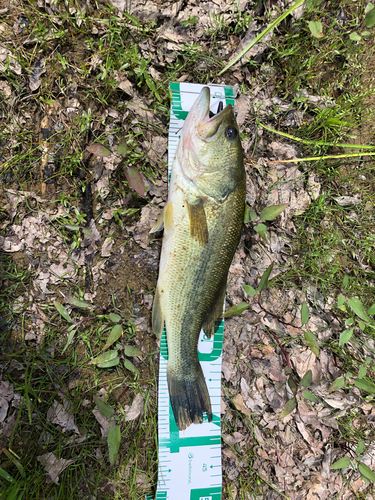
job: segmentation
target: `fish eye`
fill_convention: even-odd
[[[231,140],[236,138],[238,134],[238,132],[236,128],[232,127],[227,127],[226,131],[225,132],[226,137]]]

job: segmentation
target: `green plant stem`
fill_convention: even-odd
[[[283,132],[274,129],[257,121],[257,124],[263,128],[271,132],[289,139],[309,145],[334,146],[347,148],[352,149],[375,149],[375,146],[363,145],[354,144],[340,143],[334,143],[322,141],[316,141],[299,138]]]
[[[304,0],[299,0],[288,9],[280,16],[274,21],[261,33],[244,49],[223,68],[218,74],[219,75],[223,74],[226,71],[237,62],[255,45],[259,42],[272,30],[297,8],[303,4]]]
[[[375,152],[362,152],[360,153],[345,154],[337,155],[331,155],[312,157],[298,158],[287,160],[266,160],[265,163],[296,163],[306,161],[314,161],[328,159],[349,158],[354,157],[358,157],[370,155],[375,155]]]

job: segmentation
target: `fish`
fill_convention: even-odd
[[[210,88],[204,86],[183,124],[172,168],[167,202],[151,232],[164,230],[159,268],[159,273],[152,310],[152,324],[155,335],[160,339],[165,324],[168,350],[167,380],[172,411],[179,430],[184,430],[193,423],[202,423],[205,412],[208,422],[212,422],[212,411],[210,397],[199,360],[197,347],[199,335],[202,328],[207,337],[211,337],[215,330],[215,322],[222,317],[229,268],[241,235],[245,210],[246,186],[242,146],[233,108],[230,104],[213,116],[210,110]]]

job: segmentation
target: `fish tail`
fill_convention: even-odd
[[[183,430],[193,423],[202,423],[203,419],[203,413],[206,412],[209,423],[212,421],[212,414],[210,398],[202,370],[199,361],[192,371],[190,368],[188,373],[180,371],[167,370],[167,378],[171,404],[175,420],[179,430]]]

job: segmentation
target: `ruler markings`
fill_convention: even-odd
[[[176,427],[170,408],[166,369],[167,363],[162,354],[167,352],[167,345],[165,331],[162,338],[160,359],[158,407],[159,461],[158,484],[156,498],[162,500],[190,500],[190,493],[193,489],[200,498],[210,497],[210,488],[221,488],[221,474],[210,474],[221,471],[221,455],[216,455],[221,449],[220,421],[221,417],[221,355],[223,336],[223,321],[220,329],[211,340],[200,337],[204,342],[199,345],[203,355],[201,364],[206,380],[211,400],[212,410],[218,421],[209,423],[206,418],[203,424],[193,425],[180,433]],[[168,174],[170,175],[179,140],[179,132],[190,108],[203,86],[181,82],[171,84],[172,98],[170,126],[168,138]],[[211,92],[211,102],[217,99],[228,99],[234,92],[231,87],[213,85]],[[209,354],[214,347],[214,339],[215,345],[219,345],[220,353],[218,359],[209,359]],[[215,490],[215,500],[219,498]]]

